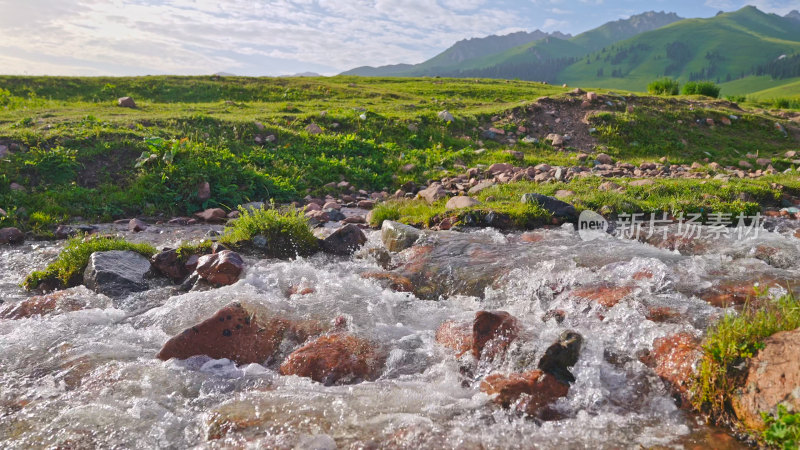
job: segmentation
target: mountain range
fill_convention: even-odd
[[[710,80],[721,84],[725,95],[753,94],[766,89],[774,90],[782,86],[795,86],[788,89],[788,95],[800,94],[800,12],[793,11],[784,16],[765,13],[754,7],[748,6],[739,10],[704,19],[684,19],[673,13],[651,11],[608,23],[573,37],[562,33],[524,32],[459,41],[447,50],[420,64],[401,64],[378,67],[361,67],[347,71],[343,75],[408,77],[425,76],[503,78],[618,89],[645,90],[648,83],[656,78],[669,77],[681,81]]]

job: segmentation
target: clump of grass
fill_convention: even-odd
[[[720,88],[714,83],[709,81],[700,81],[696,82],[689,82],[684,85],[682,92],[685,95],[702,95],[714,98],[718,98],[720,92]]]
[[[397,221],[402,217],[399,209],[397,206],[397,201],[386,202],[380,203],[374,207],[370,216],[370,220],[369,225],[380,228],[385,220]]]
[[[36,271],[29,274],[23,282],[23,286],[27,289],[35,289],[44,283],[47,287],[63,288],[76,286],[82,282],[82,275],[87,266],[92,253],[103,251],[120,250],[127,250],[136,252],[148,258],[156,253],[156,249],[148,244],[135,244],[116,237],[101,236],[85,239],[78,237],[70,239],[55,261],[50,264],[42,271]]]
[[[733,418],[731,402],[733,393],[737,386],[737,378],[736,367],[762,349],[766,338],[778,332],[797,329],[800,325],[800,301],[790,294],[776,299],[759,302],[758,306],[747,304],[741,314],[728,314],[709,330],[703,346],[703,356],[693,384],[692,391],[693,395],[692,402],[697,409],[706,413],[719,422],[726,422]]]
[[[766,413],[762,413],[762,417],[768,428],[762,434],[762,438],[766,444],[786,450],[793,450],[800,447],[800,413],[789,413],[787,409],[784,405],[780,404],[777,407],[777,412],[775,416]]]
[[[679,85],[678,81],[667,78],[656,80],[648,84],[648,92],[652,94],[661,95],[678,95],[679,91]]]
[[[247,243],[264,252],[267,256],[282,258],[310,255],[318,249],[318,241],[311,231],[306,217],[299,211],[295,209],[278,210],[274,209],[256,209],[250,210],[240,207],[240,217],[234,221],[232,226],[227,226],[219,242],[236,247],[242,247]]]

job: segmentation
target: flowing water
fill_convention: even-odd
[[[185,293],[163,283],[150,291],[114,301],[79,286],[65,295],[81,301],[87,309],[16,320],[0,319],[0,445],[4,448],[274,448],[592,448],[705,446],[720,435],[677,406],[663,382],[638,359],[657,338],[683,331],[698,335],[724,311],[697,297],[723,282],[798,279],[800,245],[790,222],[780,222],[774,232],[762,232],[758,238],[720,240],[687,254],[609,236],[586,243],[569,226],[522,235],[486,230],[465,233],[441,232],[431,238],[432,283],[449,295],[435,301],[389,290],[358,274],[382,270],[370,257],[337,258],[323,255],[292,261],[247,259],[247,272],[237,284],[213,290]],[[288,317],[328,320],[345,315],[350,331],[378,343],[389,355],[378,380],[343,386],[325,386],[303,378],[279,376],[276,361],[244,366],[205,357],[163,362],[154,357],[165,341],[235,300],[258,304]],[[562,416],[554,421],[538,421],[495,406],[475,382],[488,373],[525,370],[567,329],[579,332],[585,338],[579,361],[572,371],[577,381],[555,406]],[[445,320],[471,321],[478,310],[504,309],[519,318],[524,330],[503,359],[481,364],[469,375],[462,370],[464,363],[434,341],[435,330]],[[1,249],[0,291],[5,307],[29,296],[17,286],[28,271],[41,268],[58,254],[59,243],[30,243]],[[610,308],[570,295],[575,288],[603,284],[632,286],[632,294]],[[204,233],[204,229],[160,228],[128,237],[164,246]],[[487,276],[492,279],[478,296],[458,293],[463,284]],[[677,313],[664,323],[645,319],[652,307],[668,307]],[[293,285],[314,288],[309,295],[287,295]],[[565,312],[564,322],[543,318],[553,308]],[[379,232],[370,233],[367,247],[381,247]],[[237,424],[226,433],[219,433],[219,423]],[[406,254],[394,255],[399,264]]]

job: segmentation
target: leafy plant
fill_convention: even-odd
[[[707,412],[717,419],[726,419],[731,412],[730,399],[737,386],[733,368],[763,348],[764,339],[780,331],[792,330],[800,327],[800,303],[793,295],[789,294],[776,299],[769,299],[745,305],[741,314],[727,314],[719,322],[709,329],[703,347],[703,356],[692,388],[694,405],[698,410]]]
[[[678,81],[668,78],[664,78],[659,80],[656,80],[648,84],[648,92],[652,94],[661,95],[678,95],[679,91],[679,85]]]
[[[695,82],[689,82],[684,85],[682,92],[685,95],[703,95],[708,97],[717,98],[719,97],[720,89],[715,83],[708,81],[699,81]]]
[[[238,246],[247,241],[270,257],[287,258],[311,255],[318,247],[318,241],[311,231],[306,218],[300,211],[292,209],[283,210],[258,208],[251,210],[239,207],[240,217],[236,219],[232,226],[227,227],[219,241],[234,246]]]
[[[795,450],[800,448],[800,413],[789,413],[785,405],[779,403],[775,416],[762,412],[761,415],[767,427],[762,434],[763,440],[769,445],[786,450]]]
[[[87,266],[92,253],[101,251],[126,250],[137,252],[149,258],[156,252],[155,248],[148,244],[134,244],[119,238],[106,236],[98,236],[84,239],[80,237],[73,238],[69,240],[54,262],[50,263],[43,271],[36,271],[29,274],[23,282],[23,286],[27,289],[34,289],[44,284],[49,287],[65,288],[75,286],[81,283],[83,273]]]

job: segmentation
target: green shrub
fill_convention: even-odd
[[[69,240],[55,261],[50,264],[42,271],[36,271],[27,276],[22,285],[27,289],[35,289],[45,282],[52,287],[49,283],[55,283],[60,288],[76,286],[82,282],[82,275],[87,266],[92,253],[101,251],[122,250],[134,251],[148,257],[152,256],[157,251],[150,244],[134,244],[119,238],[106,236],[99,236],[84,240],[78,237]]]
[[[694,405],[698,410],[709,413],[714,417],[724,419],[728,417],[731,411],[730,400],[736,387],[733,374],[733,367],[750,358],[764,346],[763,342],[768,337],[780,331],[794,330],[800,327],[800,302],[790,294],[776,299],[766,299],[756,305],[746,304],[741,314],[728,314],[708,331],[703,348],[703,356],[692,388]]]
[[[652,94],[663,95],[677,95],[679,92],[679,83],[675,80],[667,78],[656,80],[648,84],[648,92]]]
[[[800,109],[800,98],[775,98],[770,101],[772,107],[776,109]]]
[[[701,95],[714,98],[719,98],[720,89],[715,83],[708,81],[700,81],[698,82],[689,82],[684,85],[682,92],[685,95]]]
[[[310,255],[318,249],[318,241],[309,228],[308,220],[300,211],[293,209],[282,211],[274,209],[256,209],[250,210],[240,207],[240,217],[234,221],[232,226],[226,227],[220,241],[234,247],[241,247],[246,241],[270,257],[287,258]]]
[[[795,450],[800,447],[800,413],[790,414],[782,403],[777,406],[777,412],[776,417],[762,412],[762,416],[767,428],[762,434],[762,439],[769,445],[786,450]]]

